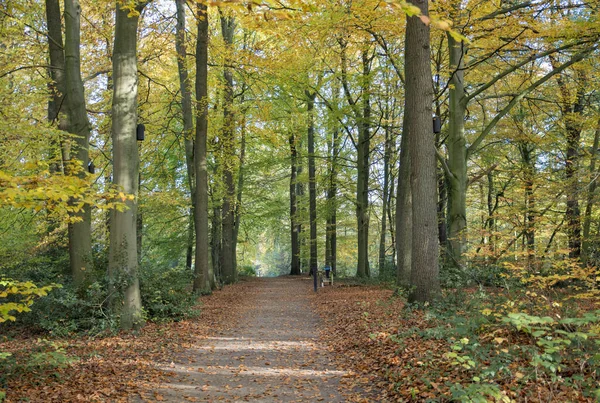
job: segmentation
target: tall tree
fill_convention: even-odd
[[[291,249],[291,275],[301,275],[300,262],[300,254],[299,231],[297,223],[298,219],[297,214],[298,205],[296,192],[297,188],[297,165],[298,159],[296,147],[296,139],[294,135],[294,131],[290,130],[289,140],[290,148],[290,157],[291,167],[289,191],[290,201],[290,215]]]
[[[368,198],[369,188],[369,168],[371,125],[370,77],[372,57],[370,53],[370,48],[369,44],[364,44],[361,53],[362,68],[360,100],[352,95],[347,76],[348,72],[347,43],[343,40],[339,40],[342,47],[341,58],[342,69],[341,73],[342,83],[346,99],[351,108],[358,127],[358,138],[356,143],[357,153],[357,179],[356,202],[358,253],[357,260],[357,277],[370,277],[370,271],[368,257],[369,223],[369,202]]]
[[[90,125],[87,114],[83,83],[80,70],[80,20],[81,8],[78,0],[65,0],[65,67],[66,95],[69,125],[69,132],[74,136],[74,146],[71,154],[72,158],[67,165],[68,173],[77,175],[84,178],[89,164],[89,149]],[[82,286],[86,278],[86,273],[90,273],[92,268],[91,225],[91,207],[85,203],[80,210],[72,215],[69,225],[69,245],[70,265],[73,281],[76,287]],[[71,203],[80,203],[76,199]]]
[[[183,127],[183,138],[185,149],[185,155],[189,190],[191,199],[190,216],[188,231],[188,242],[186,256],[186,268],[191,269],[192,263],[194,240],[194,221],[196,197],[195,193],[196,189],[196,175],[194,165],[193,111],[192,108],[192,102],[191,85],[187,68],[186,29],[186,25],[185,0],[176,0],[176,12],[177,16],[176,35],[176,44],[177,60],[181,97],[181,104]]]
[[[332,138],[328,143],[328,161],[329,165],[327,195],[326,242],[325,263],[330,266],[333,273],[337,274],[337,213],[338,203],[337,199],[338,185],[338,155],[340,151],[340,136],[337,127],[334,127],[332,131]]]
[[[235,257],[236,249],[234,244],[235,232],[235,204],[236,197],[234,177],[235,163],[235,132],[234,93],[233,70],[231,66],[233,47],[233,40],[236,23],[233,16],[224,14],[221,9],[221,29],[224,42],[226,47],[223,70],[223,125],[222,129],[223,155],[223,181],[225,189],[222,207],[222,253],[221,260],[223,281],[227,284],[235,282],[237,278],[237,269],[235,265]]]
[[[435,143],[435,138],[432,132],[432,115],[433,93],[430,57],[430,28],[418,17],[407,17],[407,24],[405,42],[405,70],[406,84],[405,107],[405,134],[408,138],[408,146],[411,164],[410,179],[412,198],[412,246],[411,283],[412,289],[409,295],[409,301],[422,303],[432,301],[440,291],[438,260],[439,256],[437,226],[437,189]],[[428,0],[423,0],[414,5],[420,8],[423,17],[428,15]]]
[[[195,265],[193,291],[208,293],[213,287],[209,269],[208,188],[207,152],[208,118],[208,42],[209,38],[208,27],[208,12],[206,4],[198,1],[197,8],[197,28],[196,57],[196,132],[194,154],[194,159],[196,182],[195,226],[196,238]]]
[[[135,198],[126,197],[125,203],[127,207],[125,211],[113,210],[110,231],[109,266],[109,275],[113,283],[122,279],[126,281],[123,296],[121,311],[121,329],[138,328],[143,325],[144,319],[139,284],[136,227],[138,183],[139,159],[136,132],[138,115],[137,110],[138,79],[137,70],[137,32],[139,15],[148,2],[136,0],[134,8],[126,8],[118,2],[116,8],[115,33],[113,53],[113,92],[112,115],[113,165],[113,182],[125,193]]]
[[[306,90],[305,94],[307,104],[308,126],[307,130],[308,146],[309,189],[309,220],[310,236],[309,240],[310,246],[310,274],[316,277],[318,253],[317,248],[317,220],[316,197],[316,178],[315,155],[315,137],[314,106],[316,94]]]

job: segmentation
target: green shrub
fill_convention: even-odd
[[[141,270],[141,278],[140,285],[143,305],[150,320],[158,321],[170,319],[179,320],[197,314],[195,307],[196,303],[196,297],[191,290],[191,286],[193,279],[193,273],[188,269],[184,267],[165,268],[150,266]]]
[[[238,272],[240,276],[256,277],[257,273],[256,274],[256,270],[253,266],[249,265],[245,265],[241,267]]]

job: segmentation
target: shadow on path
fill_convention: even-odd
[[[326,349],[318,344],[317,315],[310,309],[309,298],[312,286],[305,279],[285,277],[272,279],[254,279],[245,287],[252,286],[239,298],[244,298],[244,308],[236,324],[230,328],[217,332],[200,341],[177,360],[162,369],[173,373],[172,382],[160,386],[152,394],[142,396],[141,401],[157,401],[180,402],[191,401],[206,402],[306,402],[311,401],[344,402],[349,400],[339,392],[341,378],[350,375],[335,368]]]

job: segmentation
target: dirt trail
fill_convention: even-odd
[[[318,317],[311,309],[309,301],[312,285],[306,279],[292,278],[254,279],[244,287],[252,286],[239,297],[245,299],[243,310],[238,317],[237,323],[225,330],[216,331],[200,341],[164,369],[174,373],[170,383],[162,385],[143,401],[154,401],[183,402],[187,401],[262,402],[306,402],[310,401],[339,402],[353,400],[339,392],[341,379],[348,374],[335,368],[326,349],[317,343],[318,331]]]

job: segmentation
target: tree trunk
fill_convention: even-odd
[[[447,217],[448,239],[448,255],[451,266],[458,267],[462,266],[462,254],[465,240],[466,222],[467,161],[467,152],[464,125],[466,110],[466,103],[464,83],[464,43],[456,41],[452,36],[447,34],[450,57],[450,69],[453,74],[450,81],[449,98],[449,114],[448,137],[446,141],[448,152],[448,167],[451,175],[447,175],[448,193],[448,213]]]
[[[391,150],[391,130],[388,125],[385,129],[384,160],[384,181],[382,199],[381,230],[379,248],[379,275],[382,276],[386,270],[386,234],[387,236],[386,217],[388,206],[389,178]],[[389,112],[386,119],[387,121],[389,118]]]
[[[177,21],[176,30],[176,44],[177,60],[181,97],[181,101],[183,128],[183,138],[184,142],[188,184],[190,192],[190,210],[189,208],[190,219],[188,223],[188,241],[186,253],[186,267],[191,270],[193,257],[193,250],[195,239],[194,221],[196,197],[195,193],[196,189],[196,178],[194,162],[193,114],[192,105],[191,85],[187,68],[186,29],[185,0],[176,0]]]
[[[412,246],[412,198],[410,184],[410,155],[408,147],[407,122],[405,117],[403,124],[403,132],[401,140],[400,153],[400,162],[398,178],[396,209],[396,238],[397,260],[397,286],[408,289],[410,285]]]
[[[246,122],[245,117],[242,117],[241,130],[240,155],[239,160],[238,179],[236,196],[235,215],[234,237],[233,241],[234,253],[234,267],[237,267],[237,248],[242,209],[242,202],[244,179],[244,167],[246,147]]]
[[[89,160],[88,152],[90,131],[90,125],[87,115],[83,84],[80,71],[80,17],[81,9],[78,0],[65,0],[65,74],[67,109],[69,124],[69,132],[74,136],[74,152],[75,160],[71,160],[68,165],[67,174],[85,178]],[[80,211],[70,214],[69,232],[69,245],[70,267],[74,285],[79,288],[85,283],[87,275],[92,269],[91,232],[91,208],[88,204],[84,204]],[[77,204],[78,200],[71,200],[70,204]]]
[[[291,268],[290,275],[301,275],[300,264],[300,251],[299,236],[297,222],[298,221],[297,214],[297,198],[296,194],[297,180],[297,160],[296,141],[293,130],[291,130],[289,138],[291,162],[290,186],[289,190],[290,200],[291,250],[292,255],[291,258]]]
[[[407,17],[407,23],[405,43],[405,61],[406,93],[405,104],[406,134],[408,138],[411,166],[411,173],[410,177],[412,197],[413,231],[411,281],[412,290],[409,295],[409,301],[421,303],[430,302],[440,293],[438,261],[439,256],[437,226],[437,194],[435,138],[432,132],[432,110],[433,94],[430,58],[430,29],[417,17]],[[428,0],[423,0],[416,4],[424,15],[428,15]]]
[[[533,145],[523,141],[519,146],[519,150],[521,155],[523,165],[524,173],[525,210],[524,221],[525,227],[524,234],[526,247],[527,265],[530,270],[533,269],[535,258],[535,198],[533,190],[535,170],[535,160],[532,155],[534,147]]]
[[[308,126],[307,130],[308,138],[308,158],[309,180],[309,218],[310,236],[309,240],[310,246],[310,273],[315,276],[318,269],[317,233],[316,189],[315,146],[314,103],[316,94],[306,91],[307,104]]]
[[[212,288],[212,282],[209,270],[208,207],[207,145],[208,121],[208,14],[206,5],[200,2],[197,5],[197,25],[198,31],[196,46],[196,134],[194,148],[194,167],[196,183],[195,202],[195,224],[196,240],[195,265],[193,287],[194,292],[209,293]]]
[[[326,250],[325,263],[330,266],[333,273],[336,274],[337,258],[337,227],[336,229],[337,214],[337,159],[339,151],[339,132],[334,128],[332,136],[332,140],[329,144],[329,177],[327,193],[327,201],[326,242]]]
[[[235,185],[234,181],[235,141],[235,119],[233,107],[233,73],[230,63],[235,25],[234,17],[221,15],[221,29],[226,48],[223,75],[224,80],[223,119],[222,137],[223,145],[223,180],[225,188],[225,193],[223,197],[222,212],[222,267],[223,283],[228,284],[235,282],[237,278],[237,271],[234,265],[235,259],[234,235],[235,227]]]
[[[595,193],[597,186],[597,177],[599,174],[596,169],[596,161],[598,152],[598,148],[600,145],[600,120],[599,118],[595,132],[592,151],[590,159],[590,165],[589,170],[591,179],[588,190],[586,208],[584,214],[583,231],[582,254],[582,264],[588,264],[590,255],[591,242],[590,235],[591,220],[592,212],[595,201]]]
[[[138,189],[139,155],[136,138],[138,81],[137,76],[137,39],[138,15],[127,16],[131,12],[117,5],[113,57],[113,81],[112,128],[113,150],[113,182],[122,189],[124,193],[137,197]],[[124,201],[127,207],[125,211],[114,210],[111,223],[109,257],[109,274],[112,281],[126,280],[123,305],[121,309],[121,329],[139,328],[144,322],[139,285],[136,233],[137,200],[128,200]],[[138,12],[142,9],[145,3],[138,6]]]
[[[581,125],[573,120],[578,118],[570,115],[566,117],[566,126],[567,144],[565,168],[566,176],[566,184],[569,189],[567,193],[567,203],[566,214],[569,255],[570,258],[579,258],[581,251],[581,222],[578,191],[579,182],[578,177],[579,162],[580,158],[579,153],[581,133]],[[578,101],[571,112],[576,115],[580,115],[583,110],[583,103]]]
[[[67,108],[63,105],[66,92],[65,75],[65,59],[63,43],[60,5],[58,0],[46,0],[46,18],[48,31],[47,36],[49,51],[50,66],[49,71],[51,81],[48,86],[51,96],[48,102],[48,121],[52,124],[57,124],[59,129],[64,131],[68,129],[68,122],[65,113]],[[51,142],[51,160],[50,171],[54,173],[62,170],[62,163],[68,159],[68,155],[64,155],[66,150],[62,146],[60,140]],[[50,226],[50,231],[56,226],[53,222]]]
[[[368,55],[368,49],[364,49],[362,53],[363,78],[362,93],[362,115],[359,119],[359,130],[357,156],[357,192],[356,207],[358,238],[357,277],[370,277],[370,272],[368,256],[369,230],[369,203],[368,199],[369,183],[370,124],[371,112],[369,83],[370,65],[370,61]]]

